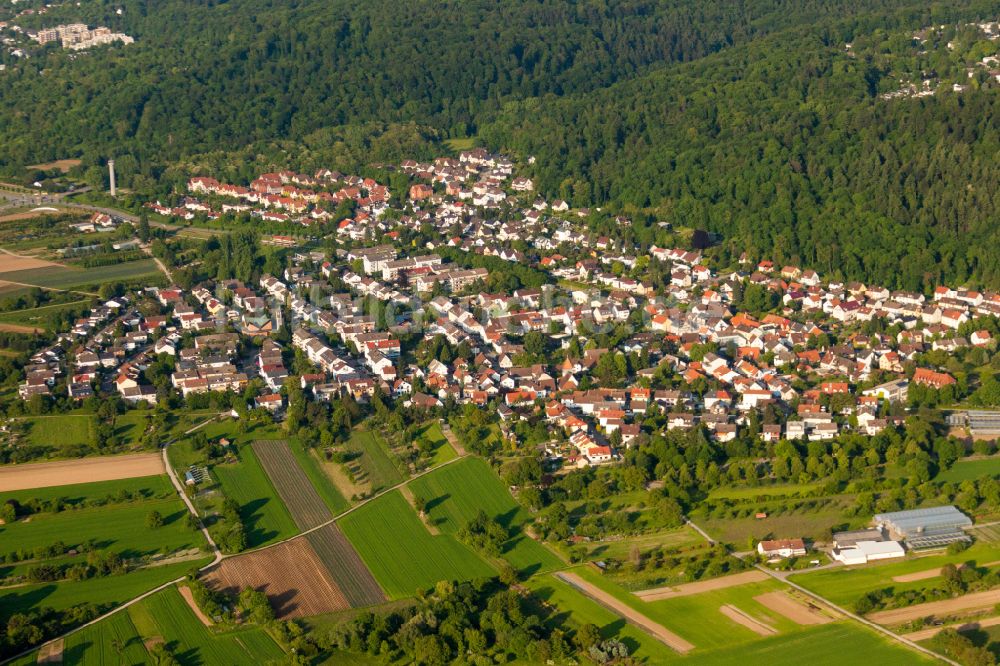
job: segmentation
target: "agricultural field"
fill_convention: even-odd
[[[100,549],[113,551],[128,560],[158,553],[169,553],[203,546],[201,534],[190,529],[184,520],[187,510],[179,498],[175,496],[167,499],[151,499],[146,501],[52,513],[35,514],[28,518],[0,526],[0,553],[19,551],[31,551],[37,547],[47,547],[59,541],[70,547],[78,547],[89,542],[93,543]],[[156,528],[147,527],[147,517],[154,509],[163,516],[163,526]]]
[[[766,664],[770,666],[801,666],[805,663],[868,663],[883,666],[908,666],[914,664],[938,663],[922,654],[908,649],[853,622],[842,621],[805,629],[794,633],[777,635],[748,644],[713,650],[701,653],[695,651],[683,659],[685,666],[746,666],[750,664]]]
[[[138,632],[127,612],[119,612],[93,626],[85,628],[67,637],[64,642],[63,662],[69,664],[108,666],[117,664],[138,666],[149,662],[149,655]]]
[[[90,481],[95,482],[140,477],[161,474],[165,471],[161,456],[154,453],[111,456],[96,456],[87,458],[0,466],[0,490],[9,491],[84,483]]]
[[[266,592],[278,618],[295,618],[346,610],[350,605],[344,593],[330,575],[328,568],[305,538],[299,537],[271,547],[225,559],[204,574],[203,579],[208,587],[235,595],[248,586]]]
[[[306,530],[324,523],[332,518],[332,513],[317,491],[312,482],[298,463],[289,446],[288,442],[283,440],[258,440],[251,447],[299,529]]]
[[[334,581],[343,593],[351,607],[360,607],[378,604],[386,601],[385,595],[372,574],[357,552],[341,531],[336,524],[330,524],[307,535],[306,538],[320,559],[325,565]]]
[[[80,604],[91,603],[103,608],[108,608],[131,599],[172,580],[182,577],[193,568],[203,565],[212,559],[208,557],[200,560],[139,569],[122,575],[94,578],[78,582],[43,583],[0,590],[0,622],[5,623],[11,614],[41,607],[50,607],[56,609],[66,609]]]
[[[891,586],[897,592],[924,588],[936,581],[928,578],[901,582],[895,578],[939,568],[948,563],[956,564],[973,561],[979,566],[1000,560],[1000,546],[977,541],[971,548],[955,555],[941,553],[917,557],[909,556],[905,559],[850,567],[841,567],[792,575],[791,580],[837,603],[848,607],[864,593]]]
[[[570,585],[550,574],[530,578],[525,585],[549,607],[550,614],[544,620],[554,628],[569,626],[572,630],[589,623],[596,625],[605,639],[618,638],[629,648],[630,654],[649,663],[660,663],[682,659],[678,653],[635,626],[628,623],[617,614],[589,598]]]
[[[57,500],[69,507],[76,507],[88,504],[106,503],[107,499],[129,495],[138,494],[150,498],[160,498],[175,497],[176,491],[165,474],[126,479],[28,489],[9,492],[0,492],[0,503],[12,499],[22,504],[32,499],[42,502]]]
[[[331,513],[338,514],[347,509],[350,504],[323,470],[315,452],[307,449],[297,441],[293,440],[288,443],[292,453],[302,470],[309,479],[316,491],[325,503]]]
[[[8,281],[47,288],[62,289],[76,289],[83,290],[95,287],[107,282],[118,281],[143,280],[147,285],[163,283],[164,276],[152,259],[139,260],[86,269],[61,265],[56,265],[0,272],[0,281]]]
[[[353,431],[349,440],[345,445],[345,449],[356,457],[344,464],[359,485],[366,486],[371,493],[396,485],[404,480],[385,444],[377,433],[363,428],[358,428]]]
[[[482,510],[509,530],[512,536],[503,549],[502,556],[523,573],[532,574],[562,567],[562,561],[542,545],[527,536],[524,532],[528,517],[524,509],[520,507],[497,476],[481,458],[469,457],[413,480],[408,486],[411,492],[426,501],[426,512],[430,523],[445,533],[455,533]]]
[[[1000,456],[993,457],[970,460],[959,460],[949,469],[936,476],[934,481],[945,481],[953,483],[959,483],[966,480],[973,480],[985,476],[1000,477]]]
[[[450,535],[431,535],[410,506],[398,491],[392,491],[360,507],[340,520],[338,524],[389,597],[394,599],[411,596],[417,591],[429,588],[441,579],[466,580],[495,575],[495,571],[473,551]]]
[[[251,446],[242,446],[239,451],[240,459],[238,463],[217,465],[212,468],[212,472],[218,480],[225,494],[239,504],[241,517],[247,531],[248,545],[253,548],[292,536],[298,532],[295,522],[282,502],[259,461]]]
[[[852,529],[863,525],[865,519],[849,515],[849,511],[854,501],[852,496],[837,496],[801,499],[778,499],[762,500],[735,507],[741,514],[737,516],[728,515],[723,516],[707,512],[702,506],[691,512],[690,518],[704,529],[715,539],[724,543],[736,544],[742,548],[751,537],[758,540],[791,534],[820,539],[834,526],[849,525]],[[757,511],[768,513],[767,518],[757,520],[754,516]]]
[[[89,414],[67,414],[63,415],[39,416],[25,418],[20,421],[28,424],[27,437],[30,443],[39,446],[54,447],[69,444],[89,445],[93,442],[96,433],[97,419],[95,415]]]
[[[89,308],[91,301],[86,299],[76,301],[46,305],[40,307],[0,312],[0,322],[4,323],[48,329],[50,325],[52,315],[67,311],[75,311],[79,313]]]

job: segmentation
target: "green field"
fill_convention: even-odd
[[[681,549],[708,545],[703,537],[687,525],[678,528],[647,534],[626,537],[615,540],[584,542],[575,546],[586,550],[585,560],[598,560],[602,558],[614,558],[625,562],[631,555],[633,548],[637,548],[643,552],[659,547],[666,549]]]
[[[475,553],[450,535],[431,535],[414,511],[398,491],[392,491],[361,507],[337,522],[390,598],[401,598],[411,596],[417,591],[432,587],[439,579],[466,580],[494,575],[493,569]]]
[[[513,535],[504,548],[502,556],[523,573],[528,575],[561,567],[563,562],[543,546],[524,534],[522,529],[528,520],[527,514],[516,502],[498,477],[482,459],[469,457],[413,480],[408,486],[415,495],[426,499],[426,511],[431,523],[444,532],[455,533],[482,510],[506,527]]]
[[[348,508],[350,504],[333,484],[320,467],[317,459],[296,440],[290,440],[289,445],[290,449],[298,464],[333,515],[337,515]]]
[[[27,269],[0,273],[0,280],[58,289],[64,289],[95,286],[109,281],[127,281],[142,278],[147,284],[160,283],[165,277],[151,258],[87,269],[60,265]]]
[[[891,586],[896,592],[933,586],[941,581],[931,579],[902,583],[893,581],[893,577],[938,568],[948,563],[962,563],[974,560],[979,565],[1000,560],[1000,546],[979,542],[961,553],[954,555],[940,554],[908,558],[901,560],[824,570],[792,575],[791,580],[837,603],[850,607],[856,599],[866,592]]]
[[[16,310],[0,313],[0,322],[42,328],[46,328],[51,315],[67,310],[74,310],[78,311],[88,309],[90,301],[85,299],[77,301],[47,305],[35,308]]]
[[[721,487],[713,489],[708,495],[708,499],[756,499],[762,497],[781,497],[798,495],[803,497],[821,487],[819,483],[811,484],[786,484],[752,487]]]
[[[98,666],[127,665],[139,665],[148,663],[150,658],[142,639],[127,612],[119,612],[104,620],[71,635],[65,639],[63,661],[68,664],[82,664]],[[114,644],[115,639],[119,642],[120,651]]]
[[[804,629],[796,633],[775,636],[762,639],[755,643],[701,653],[692,653],[684,658],[684,663],[694,666],[747,666],[753,664],[766,664],[770,666],[801,666],[805,664],[835,664],[864,662],[881,666],[907,666],[911,664],[938,663],[921,654],[894,643],[855,623],[843,621]]]
[[[5,554],[23,549],[29,551],[37,547],[47,547],[61,540],[67,547],[77,547],[92,540],[98,549],[113,551],[126,559],[159,553],[167,553],[205,545],[201,534],[188,528],[185,522],[186,508],[179,498],[175,496],[165,499],[152,499],[144,501],[52,513],[37,514],[10,524],[0,526],[0,552]],[[146,525],[147,516],[154,509],[162,515],[164,523],[161,527],[151,528]]]
[[[355,429],[345,447],[350,452],[358,456],[347,464],[359,483],[368,483],[373,491],[391,487],[403,481],[404,477],[397,468],[388,451],[387,447],[378,434],[365,429]]]
[[[973,480],[985,476],[1000,477],[1000,456],[971,460],[959,460],[949,469],[938,475],[934,480],[955,483],[967,480]]]
[[[56,447],[69,444],[88,445],[92,443],[94,439],[97,422],[96,416],[89,414],[66,414],[68,415],[27,417],[21,421],[29,423],[27,434],[28,441],[35,445]]]
[[[247,538],[249,547],[256,547],[295,535],[298,530],[291,516],[279,498],[275,489],[250,446],[242,446],[240,450],[240,462],[234,464],[218,465],[212,468],[227,497],[232,499],[240,505],[241,518],[247,530]]]
[[[228,666],[234,664],[266,663],[270,660],[280,660],[285,654],[263,629],[251,628],[218,634],[213,633],[199,621],[175,588],[171,587],[150,597],[139,604],[140,608],[129,611],[136,620],[136,626],[143,627],[143,632],[150,631],[150,618],[158,633],[183,664],[198,664],[204,666]],[[147,639],[153,636],[142,635]]]
[[[603,639],[618,638],[629,648],[630,654],[649,663],[660,663],[681,659],[680,655],[659,641],[635,626],[627,623],[618,615],[602,606],[563,581],[550,574],[531,578],[526,584],[536,596],[555,607],[554,614],[545,620],[552,629],[569,627],[575,629],[585,624],[592,623],[600,629]]]
[[[691,512],[690,518],[704,529],[715,539],[724,543],[736,544],[741,547],[752,537],[757,540],[795,535],[807,538],[821,538],[831,527],[846,524],[852,528],[863,526],[863,521],[857,517],[848,515],[846,509],[848,504],[840,505],[831,497],[824,507],[807,511],[798,511],[794,509],[779,515],[773,513],[763,520],[756,520],[751,512],[749,516],[737,518],[710,517],[700,508]]]
[[[447,440],[443,433],[439,422],[435,421],[423,428],[420,434],[434,445],[434,452],[430,462],[430,466],[435,466],[451,460],[457,457],[457,453]]]
[[[165,474],[156,475],[136,478],[59,486],[0,493],[0,503],[10,499],[23,503],[30,499],[42,501],[62,499],[64,504],[77,506],[89,502],[106,500],[109,496],[113,497],[121,493],[138,493],[151,498],[164,498],[175,495],[176,491]]]
[[[44,583],[0,590],[0,621],[5,622],[11,614],[25,611],[38,607],[49,607],[57,609],[65,609],[82,603],[91,603],[104,607],[124,602],[167,582],[183,576],[189,571],[208,562],[211,558],[207,557],[201,560],[140,569],[123,575],[95,578],[77,582]]]

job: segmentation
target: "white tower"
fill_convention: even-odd
[[[108,164],[110,181],[110,194],[112,197],[116,196],[116,183],[115,168],[115,164],[114,160],[108,160]]]

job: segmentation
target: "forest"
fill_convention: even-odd
[[[530,168],[542,194],[636,216],[714,232],[723,240],[713,251],[726,261],[742,254],[815,268],[830,275],[921,291],[941,282],[1000,288],[996,219],[1000,206],[997,118],[998,82],[979,76],[961,94],[948,91],[917,99],[880,100],[879,94],[896,87],[896,70],[919,64],[906,37],[923,26],[998,18],[996,4],[975,0],[930,4],[906,0],[737,2],[722,0],[540,2],[343,2],[243,0],[152,3],[130,0],[52,7],[48,14],[18,18],[26,29],[79,20],[135,35],[136,44],[71,54],[51,46],[0,74],[0,173],[12,178],[28,164],[57,158],[82,157],[77,176],[101,188],[106,158],[116,157],[120,186],[161,197],[196,172],[240,180],[262,165],[308,170],[323,166],[351,169],[441,153],[444,139],[474,136],[477,142],[535,162]],[[911,59],[887,59],[885,43]]]

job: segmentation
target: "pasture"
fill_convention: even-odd
[[[408,486],[414,495],[423,497],[430,523],[445,533],[455,533],[482,510],[502,524],[512,535],[503,548],[502,557],[527,575],[562,567],[562,561],[542,545],[525,535],[524,530],[528,517],[486,462],[479,458],[469,457],[413,480]]]
[[[112,551],[127,559],[137,558],[158,553],[168,553],[203,546],[203,539],[200,533],[188,528],[184,519],[187,511],[179,497],[165,498],[53,513],[43,513],[0,526],[0,553],[23,551],[29,553],[37,547],[47,547],[60,541],[70,548],[79,548],[89,542],[99,549]],[[147,516],[154,510],[162,514],[164,524],[157,528],[147,527]]]
[[[617,638],[627,645],[631,655],[654,664],[677,660],[681,657],[673,650],[640,629],[628,623],[617,614],[589,598],[570,585],[552,575],[548,574],[530,578],[525,585],[550,608],[544,620],[552,629],[568,626],[574,630],[585,624],[593,624],[598,627],[604,639]]]
[[[206,556],[205,560],[184,562],[140,569],[121,575],[89,579],[77,582],[43,583],[0,590],[0,622],[5,623],[11,614],[28,611],[33,608],[49,607],[57,609],[65,609],[82,604],[89,603],[107,609],[131,599],[160,585],[183,576],[194,567],[203,565],[212,558]]]
[[[494,569],[474,552],[450,535],[432,536],[413,510],[398,491],[392,491],[360,507],[340,520],[338,524],[389,597],[394,599],[411,596],[418,591],[430,588],[439,580],[467,580],[495,575]]]
[[[980,565],[1000,560],[1000,546],[979,542],[957,555],[949,555],[940,551],[936,554],[914,557],[909,555],[906,559],[848,567],[843,567],[791,575],[791,580],[839,604],[850,606],[864,593],[875,590],[890,587],[897,591],[913,590],[932,586],[937,582],[934,578],[905,582],[895,582],[892,578],[938,568],[948,563],[956,564],[973,561]]]
[[[88,445],[93,442],[96,434],[97,418],[92,414],[66,414],[60,415],[28,417],[20,420],[28,426],[27,435],[28,441],[34,445],[52,447],[70,444]]]
[[[352,431],[350,439],[345,446],[346,450],[356,457],[348,462],[346,466],[351,472],[357,482],[368,487],[373,492],[396,485],[405,480],[392,458],[387,446],[379,434],[366,429],[360,428]]]
[[[252,548],[292,536],[298,532],[294,521],[279,497],[253,450],[251,446],[243,446],[240,450],[240,463],[217,465],[212,469],[226,495],[240,505],[240,514],[247,531],[248,545]]]
[[[251,447],[299,529],[306,530],[315,527],[332,518],[332,513],[294,457],[287,441],[281,440],[257,440]]]
[[[986,476],[995,477],[1000,476],[1000,456],[967,460],[959,460],[949,469],[936,476],[935,481],[945,481],[953,483],[958,483],[968,480],[974,480]]]

